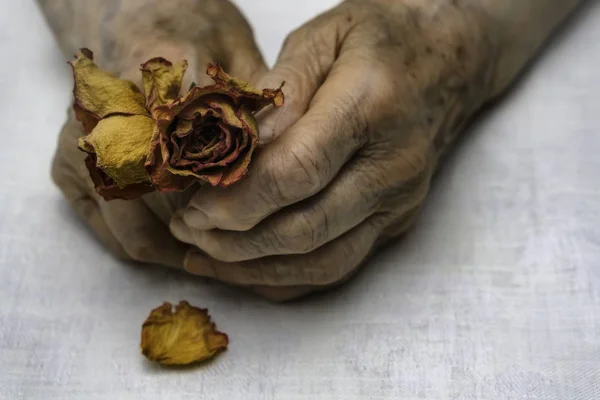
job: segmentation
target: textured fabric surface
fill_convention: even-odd
[[[356,279],[339,291],[286,306],[274,305],[237,291],[160,268],[133,267],[114,260],[71,213],[49,179],[49,167],[57,133],[65,115],[71,83],[68,68],[33,2],[0,0],[0,89],[0,136],[0,295],[0,399],[107,400],[133,399],[274,400],[553,399],[600,400],[600,157],[600,2],[593,2],[501,103],[477,123],[454,153],[435,182],[426,208],[412,233],[374,258]],[[210,309],[219,326],[231,336],[231,349],[205,368],[182,370],[161,369],[145,362],[139,351],[140,326],[149,311],[163,301],[178,302],[181,298]],[[321,1],[239,0],[257,29],[258,40],[272,63],[286,32],[333,2]]]

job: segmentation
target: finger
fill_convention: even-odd
[[[83,133],[80,123],[73,117],[70,110],[59,137],[58,147],[53,159],[51,169],[51,175],[54,182],[61,191],[66,200],[77,214],[105,246],[120,258],[128,258],[123,248],[105,223],[97,203],[97,196],[94,189],[84,180],[89,178],[84,166],[85,155],[77,149],[77,140]]]
[[[337,57],[338,47],[338,42],[350,28],[338,16],[332,17],[327,13],[305,26],[291,33],[286,39],[274,67],[259,80],[258,87],[263,88],[279,87],[284,81],[285,106],[278,109],[266,109],[258,114],[258,119],[260,130],[260,143],[263,144],[271,141],[292,126],[306,112],[313,97],[328,74]]]
[[[184,217],[192,228],[203,230],[214,228],[242,231],[250,229],[275,211],[310,197],[328,185],[342,167],[368,140],[367,126],[359,105],[360,101],[367,101],[368,87],[347,88],[347,83],[357,72],[350,66],[341,68],[323,84],[308,112],[284,134],[264,148],[254,159],[247,178],[226,189],[206,188],[193,197]]]
[[[183,191],[177,192],[153,192],[146,194],[141,198],[147,206],[161,221],[164,226],[169,226],[170,221],[177,211],[187,206],[191,198],[198,189],[197,187],[191,186]]]
[[[422,203],[429,189],[428,169],[413,169],[410,164],[385,162],[377,164],[367,157],[356,157],[344,170],[325,190],[294,207],[289,207],[273,215],[250,230],[244,232],[216,230],[200,230],[189,228],[185,221],[185,213],[183,218],[174,218],[171,222],[171,231],[179,240],[195,245],[212,257],[222,261],[240,261],[275,255],[308,253],[345,233],[379,210],[384,200],[389,197],[394,197],[394,203],[401,205],[394,210],[401,215],[406,211]],[[402,177],[402,183],[395,182],[398,176]],[[393,175],[394,182],[385,178]]]
[[[95,200],[80,183],[80,178],[61,161],[59,157],[55,157],[52,167],[52,174],[54,183],[61,189],[65,198],[75,212],[84,222],[107,248],[121,258],[129,258],[120,244],[114,236],[105,222],[98,206]]]
[[[298,286],[307,285],[323,286],[332,284],[340,280],[357,268],[368,255],[379,234],[384,219],[379,216],[373,216],[341,237],[310,253],[299,255],[273,256],[249,261],[229,263],[216,260],[198,250],[192,250],[187,254],[184,266],[188,272],[201,276],[213,278],[236,285]]]
[[[181,268],[187,247],[170,235],[168,228],[145,204],[141,199],[126,201],[114,200],[107,203],[97,194],[84,163],[85,154],[77,149],[77,139],[84,134],[79,123],[69,112],[69,119],[61,133],[58,149],[52,168],[52,177],[75,210],[108,248],[121,257],[137,261],[164,265]]]
[[[331,185],[318,194],[294,207],[289,207],[275,214],[248,231],[199,230],[190,228],[184,218],[174,218],[171,223],[171,231],[179,240],[195,245],[212,257],[224,261],[241,261],[273,255],[300,254],[311,252],[353,228],[378,210],[386,197],[396,196],[396,203],[401,204],[400,214],[423,201],[428,187],[427,180],[424,172],[413,173],[394,166],[394,171],[385,171],[393,168],[385,164],[377,166],[369,158],[357,157],[344,170]],[[385,178],[391,172],[404,177],[397,194],[391,193],[392,182],[388,182]],[[397,187],[397,183],[393,182],[393,187]]]
[[[175,239],[170,233],[167,226],[155,215],[141,199],[123,200],[99,201],[99,207],[106,224],[129,256],[136,261],[162,265],[177,268],[182,268],[187,246]]]
[[[341,279],[329,285],[313,286],[309,285],[297,286],[249,286],[250,291],[263,297],[271,301],[279,303],[295,300],[313,293],[321,292],[335,288],[342,285],[353,278],[358,271],[357,267]],[[378,242],[376,242],[376,247]]]

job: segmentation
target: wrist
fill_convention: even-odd
[[[478,3],[482,10],[487,16],[490,26],[498,40],[498,51],[494,74],[492,80],[492,98],[504,91],[529,61],[531,61],[547,40],[552,34],[583,0],[562,0],[558,2],[552,2],[548,0],[468,0]]]

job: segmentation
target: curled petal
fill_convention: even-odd
[[[121,188],[102,170],[98,168],[95,154],[88,154],[85,160],[85,164],[90,174],[90,176],[95,186],[97,193],[107,201],[117,199],[128,200],[137,198],[143,195],[154,191],[154,188],[150,182],[137,183]]]
[[[261,91],[255,89],[248,83],[242,80],[231,77],[225,73],[219,65],[209,64],[207,72],[210,77],[215,81],[215,85],[203,87],[193,87],[186,95],[171,103],[157,106],[152,109],[152,113],[162,131],[164,131],[169,125],[175,117],[182,113],[186,114],[187,108],[191,105],[196,104],[200,105],[204,103],[203,98],[208,95],[214,96],[220,94],[229,97],[235,106],[239,107],[243,105],[254,113],[271,104],[278,108],[284,104],[284,96],[281,87],[277,89],[264,89]]]
[[[141,346],[142,352],[149,360],[168,365],[184,365],[209,360],[228,347],[228,339],[227,335],[216,330],[215,324],[211,320],[206,309],[202,309],[191,306],[188,302],[182,301],[175,308],[175,313],[171,304],[166,303],[152,311],[142,326]]]
[[[254,151],[258,144],[258,125],[251,111],[245,107],[240,108],[240,118],[244,126],[244,130],[250,137],[251,142],[248,151],[235,161],[236,162],[226,170],[219,183],[219,186],[226,187],[242,179],[247,173],[250,162]]]
[[[151,147],[149,156],[145,164],[146,169],[154,186],[160,191],[164,192],[184,190],[196,182],[197,178],[192,174],[172,174],[168,163],[170,156],[167,145],[168,139],[165,135],[161,134],[159,128],[155,127],[150,143]]]
[[[73,61],[69,62],[73,70],[74,86],[73,90],[76,116],[83,124],[88,134],[99,120],[113,114],[136,115],[149,115],[145,105],[144,96],[133,82],[117,78],[113,75],[100,69],[93,61],[93,53],[87,49],[81,49]]]
[[[203,114],[210,108],[204,101],[204,97],[209,96],[207,99],[212,99],[212,104],[223,102],[223,101],[237,105],[236,98],[232,96],[231,92],[226,89],[214,85],[205,87],[194,87],[184,96],[170,103],[154,107],[152,110],[152,114],[162,132],[165,132],[176,117],[181,117],[185,119],[193,119],[196,112]],[[218,95],[222,95],[222,100],[215,100]]]
[[[146,97],[146,106],[150,109],[158,105],[165,104],[176,99],[179,95],[181,89],[183,77],[186,71],[188,65],[186,61],[173,65],[169,60],[159,57],[149,60],[141,66],[144,90]]]
[[[249,105],[253,112],[257,112],[271,103],[276,107],[281,107],[284,102],[284,96],[282,91],[283,83],[279,89],[264,89],[260,91],[251,86],[247,81],[232,77],[225,72],[219,64],[209,64],[207,68],[207,74],[214,80],[216,84],[232,91],[237,96],[242,98],[244,102]]]
[[[153,132],[154,124],[151,118],[144,116],[133,116],[115,115],[101,120],[90,134],[80,138],[79,145],[80,149],[96,156],[96,167],[101,169],[120,189],[132,184],[150,182],[149,177],[144,166],[150,152],[150,141]]]

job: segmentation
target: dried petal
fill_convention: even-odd
[[[152,311],[142,326],[141,345],[142,352],[148,359],[167,365],[184,365],[209,360],[228,347],[228,339],[227,335],[216,330],[215,324],[211,320],[206,309],[195,308],[185,301],[181,301],[175,308],[174,314],[170,303],[165,303]]]
[[[96,167],[101,169],[106,175],[112,179],[119,188],[124,188],[129,185],[151,181],[144,166],[150,151],[150,142],[155,124],[152,119],[146,116],[133,115],[135,116],[115,115],[101,120],[90,134],[80,138],[79,145],[80,149],[96,156]]]
[[[107,201],[117,199],[129,200],[137,198],[147,193],[153,192],[155,189],[150,182],[137,183],[121,188],[116,184],[114,180],[107,175],[104,171],[98,168],[95,154],[88,154],[85,160],[85,164],[90,174],[92,180],[99,195],[103,197]]]
[[[226,171],[219,183],[221,186],[226,187],[238,181],[247,174],[248,168],[253,152],[257,145],[259,139],[258,132],[259,132],[257,123],[250,110],[243,106],[240,111],[240,118],[245,128],[250,135],[252,143],[249,150],[243,157],[239,158],[233,166]]]
[[[260,91],[254,88],[247,81],[232,77],[226,73],[219,64],[209,64],[207,68],[207,73],[217,84],[225,87],[234,92],[237,96],[246,97],[255,101],[256,103],[251,107],[255,113],[272,103],[276,108],[282,106],[284,102],[284,98],[282,90],[283,83],[279,89],[264,89]]]
[[[75,103],[75,111],[78,120],[82,122],[87,132],[91,131],[99,120],[113,114],[138,115],[150,115],[145,106],[145,97],[133,82],[120,79],[111,74],[100,69],[93,61],[93,53],[87,49],[81,49],[79,54],[69,64],[73,67],[74,87],[73,91]]]
[[[154,106],[165,104],[176,99],[179,95],[181,89],[183,77],[188,66],[187,61],[174,65],[169,61],[163,58],[158,57],[148,61],[141,66],[142,75],[147,107],[151,110]]]

